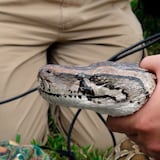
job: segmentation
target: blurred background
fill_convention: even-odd
[[[150,0],[152,1],[146,0],[131,0],[131,5],[134,12],[142,25],[144,36],[144,38],[148,38],[147,37],[157,33],[160,33],[160,10],[155,8],[160,5],[158,4],[158,0]],[[160,43],[157,43],[152,46],[148,48],[149,54],[159,54],[160,52]]]

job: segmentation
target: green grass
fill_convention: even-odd
[[[106,157],[107,155],[111,149],[112,148],[107,149],[104,152],[100,152],[98,149],[94,149],[93,146],[89,145],[89,146],[80,147],[75,144],[72,144],[71,146],[71,150],[74,154],[76,160],[106,160]],[[55,151],[57,150],[61,150],[66,151],[67,149],[66,141],[64,137],[60,134],[57,134],[53,137],[49,136],[48,139],[48,141],[46,145],[47,146],[51,148],[51,150],[48,150],[49,155],[55,160],[67,160],[67,157],[61,157],[60,154]]]
[[[57,151],[67,151],[67,142],[65,138],[59,133],[57,133],[53,136],[48,136],[48,140],[45,146],[43,146],[34,140],[30,143],[32,144],[40,146],[42,146],[41,148],[53,158],[53,160],[68,160],[68,157],[60,155]],[[111,152],[113,147],[111,147],[102,152],[97,149],[95,149],[92,145],[80,147],[79,146],[75,144],[71,144],[71,151],[73,154],[76,160],[106,160],[106,158]]]

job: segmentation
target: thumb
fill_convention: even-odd
[[[160,74],[160,55],[155,55],[151,56],[148,56],[143,59],[140,64],[140,67],[144,68],[148,70],[157,74]]]

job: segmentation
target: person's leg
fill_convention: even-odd
[[[142,39],[142,31],[140,25],[130,9],[129,2],[127,1],[119,1],[119,0],[112,2],[105,0],[99,1],[95,0],[87,1],[77,1],[77,4],[71,5],[73,0],[65,0],[62,8],[63,26],[61,39],[63,39],[63,44],[62,42],[58,44],[53,49],[50,59],[53,63],[69,65],[87,65],[95,62],[102,61],[106,60],[121,50],[137,42]],[[86,110],[83,110],[79,116],[73,130],[72,139],[75,142],[80,145],[87,145],[91,144],[100,149],[104,149],[109,146],[113,144],[110,134],[106,127],[94,112]],[[72,119],[78,109],[59,107],[53,106],[53,116],[61,132],[67,135],[68,129],[71,123]],[[138,62],[142,57],[142,52],[128,57],[122,61]],[[124,136],[117,133],[116,136],[117,142]],[[67,3],[70,1],[71,3]],[[105,117],[108,115],[104,115]]]
[[[1,0],[0,3],[0,72],[1,77],[0,82],[0,101],[4,100],[17,95],[35,87],[38,85],[37,80],[37,76],[39,68],[46,63],[46,51],[48,47],[55,39],[57,35],[56,29],[54,31],[56,21],[57,13],[59,13],[59,4],[51,2],[51,3],[39,0],[35,2],[36,1],[24,0]],[[22,98],[6,104],[0,105],[0,140],[10,139],[15,140],[17,134],[21,134],[21,143],[30,143],[34,139],[42,142],[46,141],[48,130],[48,119],[47,115],[48,109],[48,103],[42,99],[38,92],[35,92]]]

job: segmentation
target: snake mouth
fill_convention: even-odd
[[[128,111],[128,113],[132,113],[133,112],[132,110],[133,106],[129,111],[128,106],[126,107],[125,102],[123,102],[117,103],[114,97],[113,97],[106,95],[96,95],[98,96],[85,95],[75,94],[77,95],[69,94],[64,94],[49,92],[46,91],[41,88],[39,88],[39,91],[42,97],[49,103],[55,105],[53,106],[58,106],[71,107],[81,109],[87,109],[100,113],[106,113],[110,115],[115,116],[116,114],[120,115],[124,115],[123,109]],[[121,111],[122,108],[122,113]],[[124,104],[124,108],[123,106]]]
[[[110,99],[110,101],[114,102],[118,101],[116,99],[116,97],[108,95],[91,95],[75,94],[65,94],[49,92],[46,91],[41,88],[39,88],[39,91],[43,98],[50,102],[51,103],[56,103],[56,101],[63,101],[72,100],[76,99],[77,101],[77,103],[83,103],[83,99],[85,102],[87,99],[88,103],[90,103],[97,104],[97,105],[105,103],[102,101],[106,101]]]
[[[53,93],[47,92],[40,88],[39,89],[40,94],[46,95],[59,98],[59,97],[63,97],[66,98],[68,97],[73,98],[71,97],[76,98],[78,97],[80,100],[82,97],[82,95],[75,95],[67,94]]]
[[[45,91],[41,88],[39,88],[39,92],[42,97],[51,104],[63,105],[72,106],[74,107],[74,106],[81,106],[78,108],[86,108],[85,105],[86,103],[91,105],[95,105],[97,106],[102,104],[102,100],[106,99],[107,96],[103,95],[104,96],[93,96],[78,94],[64,94],[56,93],[52,93]],[[75,107],[76,108],[78,107]]]

